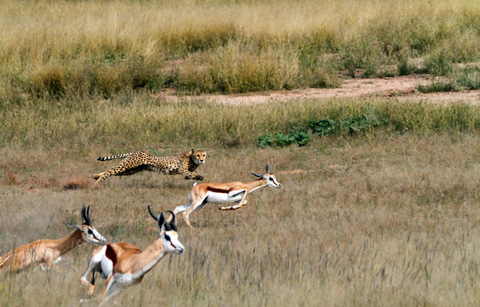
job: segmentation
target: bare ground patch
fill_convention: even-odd
[[[212,101],[237,105],[246,104],[253,104],[304,99],[317,99],[363,97],[376,97],[393,98],[400,101],[411,100],[423,100],[435,102],[442,102],[465,101],[475,104],[480,102],[480,90],[456,92],[422,93],[417,90],[418,85],[425,85],[432,81],[432,76],[423,74],[421,75],[413,75],[393,77],[377,78],[366,78],[344,79],[341,88],[313,88],[299,89],[288,91],[272,91],[266,92],[231,95],[216,95],[182,96],[181,98],[172,91],[167,91],[156,94],[156,97],[169,100],[190,99],[200,98]]]

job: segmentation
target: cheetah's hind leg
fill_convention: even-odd
[[[101,172],[103,173],[94,174],[93,173],[92,178],[96,180],[101,177],[101,176],[105,174],[105,172]]]

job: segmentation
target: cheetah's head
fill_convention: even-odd
[[[206,159],[207,155],[206,151],[200,150],[196,150],[192,149],[192,156],[191,154],[192,161],[196,164],[201,165],[199,164],[204,164]]]

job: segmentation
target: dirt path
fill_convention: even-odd
[[[351,97],[391,97],[398,101],[413,100],[422,100],[436,102],[442,102],[465,101],[475,104],[480,104],[480,91],[447,92],[426,94],[420,93],[417,89],[418,85],[431,82],[431,77],[427,75],[412,75],[405,76],[371,79],[348,79],[344,80],[341,88],[324,89],[322,88],[311,88],[286,91],[274,91],[236,95],[203,95],[190,98],[198,98],[225,103],[236,104],[253,104],[280,101],[296,100],[302,98],[313,99]],[[157,97],[169,100],[175,100],[180,99],[176,95],[167,92],[157,95]]]

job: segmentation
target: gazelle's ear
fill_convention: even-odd
[[[70,227],[74,228],[81,231],[82,230],[82,226],[80,225],[68,223],[66,223],[64,224]]]
[[[263,178],[263,175],[256,173],[252,172],[251,174],[257,177],[262,178]]]
[[[266,167],[266,174],[270,173],[269,172],[269,165],[267,162]]]

